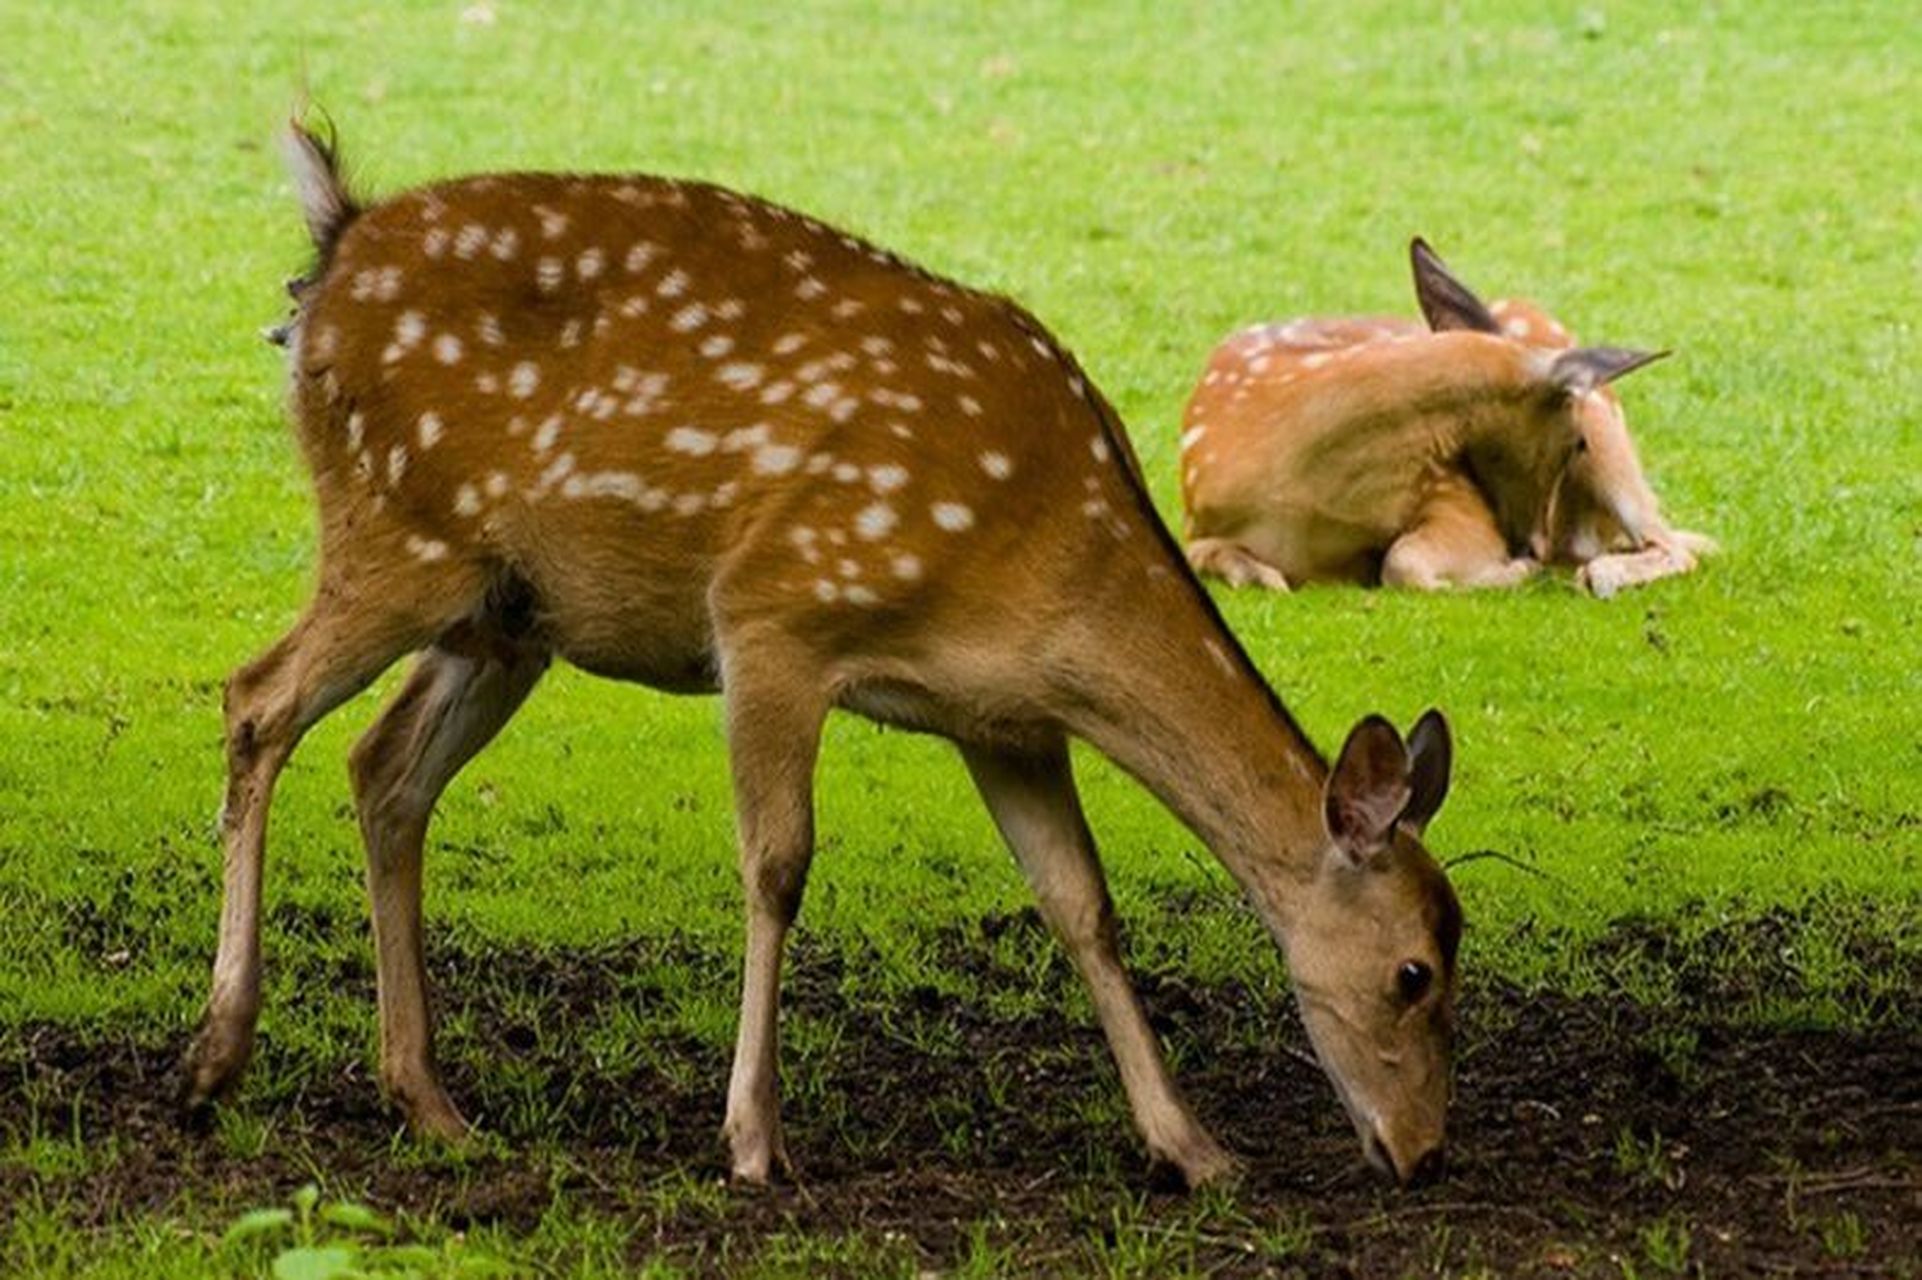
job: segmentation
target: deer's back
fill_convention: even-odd
[[[705,185],[640,178],[511,175],[461,180],[397,196],[356,218],[303,298],[295,347],[297,423],[332,530],[369,517],[403,530],[407,553],[425,560],[481,559],[528,581],[556,648],[585,667],[665,684],[693,683],[710,664],[715,588],[733,576],[761,606],[816,615],[816,625],[872,629],[874,616],[930,618],[1067,510],[1091,513],[1057,530],[1070,561],[1105,514],[1128,510],[1130,485],[1078,373],[1041,330],[1013,305],[930,276],[863,242],[780,207]]]

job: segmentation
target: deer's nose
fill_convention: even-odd
[[[1428,1184],[1438,1179],[1444,1171],[1446,1161],[1443,1147],[1439,1143],[1420,1155],[1399,1174],[1402,1186],[1412,1188]]]

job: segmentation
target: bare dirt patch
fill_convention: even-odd
[[[1231,1197],[1176,1195],[1138,1153],[1098,1030],[1068,1015],[1066,966],[998,967],[979,935],[946,938],[941,954],[1008,1007],[1043,1010],[1003,1016],[929,988],[870,1002],[848,978],[871,957],[802,947],[790,986],[789,1134],[804,1184],[768,1192],[663,1190],[718,1182],[725,1051],[692,1036],[661,1034],[617,1064],[582,1050],[575,1030],[667,998],[644,974],[692,968],[729,990],[734,960],[658,939],[587,952],[514,953],[444,947],[436,966],[452,1012],[447,1056],[451,1086],[504,1141],[503,1151],[456,1161],[407,1155],[361,1061],[277,1060],[268,1044],[261,1069],[277,1084],[238,1103],[269,1130],[259,1147],[182,1129],[170,1104],[177,1040],[136,1030],[103,1038],[48,1024],[18,1028],[0,1047],[0,1126],[17,1136],[30,1115],[113,1155],[67,1174],[0,1165],[0,1207],[32,1194],[89,1225],[166,1211],[217,1223],[226,1210],[280,1199],[320,1168],[334,1190],[454,1223],[534,1224],[559,1195],[632,1221],[636,1255],[660,1251],[703,1270],[726,1271],[782,1233],[861,1235],[910,1263],[940,1269],[986,1238],[1023,1268],[1074,1272],[1125,1251],[1216,1274],[1381,1274],[1486,1267],[1509,1274],[1655,1274],[1670,1266],[1726,1273],[1904,1274],[1922,1260],[1922,1037],[1913,1021],[1877,1020],[1865,1031],[1720,1024],[1711,985],[1658,1010],[1612,995],[1577,999],[1484,985],[1466,997],[1451,1166],[1441,1182],[1408,1194],[1379,1186],[1363,1167],[1326,1083],[1305,1057],[1293,1013],[1232,984],[1199,985],[1169,974],[1143,975],[1144,994],[1196,1108],[1251,1165]],[[1670,945],[1655,926],[1637,926],[1606,945],[1647,958]],[[1037,932],[1031,917],[987,922],[984,933]],[[1688,951],[1663,959],[1685,973],[1710,974]],[[334,974],[333,996],[368,979]]]

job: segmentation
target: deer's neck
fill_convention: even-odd
[[[1097,607],[1085,609],[1078,650],[1057,674],[1067,698],[1062,718],[1069,728],[1138,779],[1208,845],[1250,896],[1273,928],[1285,928],[1292,886],[1311,874],[1324,837],[1320,799],[1328,767],[1255,671],[1185,568],[1155,575],[1147,589],[1114,587]]]

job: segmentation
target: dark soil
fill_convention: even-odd
[[[0,1208],[36,1193],[87,1225],[167,1211],[219,1227],[219,1213],[276,1201],[323,1170],[331,1191],[455,1223],[533,1224],[560,1193],[633,1222],[635,1248],[716,1272],[756,1255],[777,1232],[860,1234],[910,1264],[938,1270],[965,1255],[977,1230],[1022,1268],[1055,1273],[1104,1268],[1103,1249],[1178,1244],[1172,1265],[1217,1274],[1395,1275],[1486,1268],[1498,1274],[1760,1274],[1908,1274],[1922,1271],[1922,1040],[1915,1021],[1879,1020],[1870,1031],[1790,1030],[1718,1023],[1714,991],[1699,986],[1659,1011],[1618,996],[1575,999],[1485,986],[1466,994],[1450,1167],[1440,1182],[1411,1193],[1381,1187],[1366,1170],[1328,1086],[1305,1056],[1293,1013],[1270,994],[1143,974],[1142,990],[1197,1111],[1250,1165],[1233,1196],[1181,1196],[1141,1156],[1101,1040],[1031,917],[1013,917],[942,943],[944,963],[969,973],[982,997],[966,1001],[926,988],[887,998],[865,995],[867,956],[798,947],[789,984],[788,1134],[803,1186],[676,1198],[650,1192],[682,1173],[712,1184],[725,1173],[718,1136],[727,1052],[689,1037],[659,1036],[615,1067],[581,1051],[581,1032],[622,1009],[639,1021],[665,996],[658,974],[693,969],[718,992],[732,990],[734,959],[658,940],[590,952],[502,952],[441,946],[436,970],[451,1010],[443,1040],[452,1090],[504,1143],[503,1154],[426,1160],[399,1146],[363,1060],[296,1060],[267,1045],[238,1107],[272,1131],[260,1155],[235,1155],[238,1143],[184,1130],[171,1107],[177,1040],[141,1034],[85,1040],[59,1025],[26,1026],[0,1044],[0,1132],[28,1124],[113,1142],[118,1157],[67,1177],[0,1165]],[[1643,955],[1667,945],[1649,925],[1607,944]],[[371,986],[361,973],[318,975],[334,998]],[[993,1017],[983,1008],[1037,1008],[1051,1012]],[[1922,990],[1922,970],[1897,985]]]

